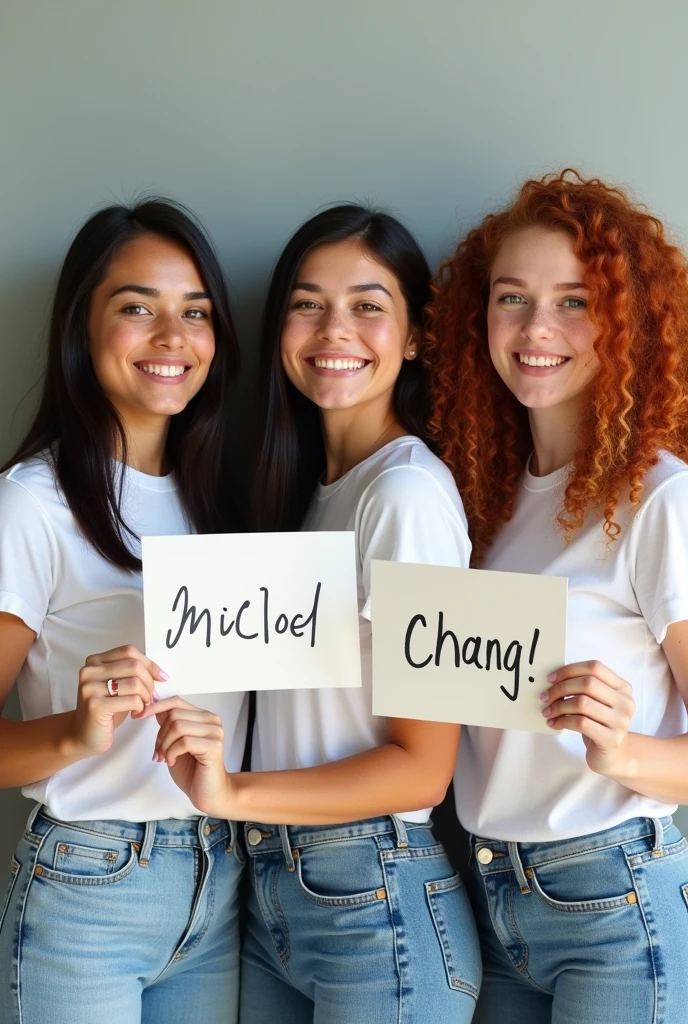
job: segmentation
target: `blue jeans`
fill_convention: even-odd
[[[245,827],[250,883],[247,933],[242,947],[241,1024],[412,1024],[467,1024],[473,1016],[481,972],[477,933],[465,890],[427,824],[416,825],[392,816],[333,826],[276,826],[248,823]]]
[[[0,908],[0,1024],[189,1024],[190,1020],[231,1024],[236,1021],[238,994],[238,887],[243,865],[235,851],[232,823],[207,818],[171,819],[141,824],[118,821],[60,822],[34,810],[13,859],[9,891]]]
[[[475,907],[483,954],[484,981],[475,1020],[483,1024],[683,1024],[688,1020],[688,844],[669,817],[659,820],[635,818],[609,830],[569,840],[539,843],[507,843],[472,837],[474,867],[477,883]]]

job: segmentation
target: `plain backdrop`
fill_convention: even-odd
[[[0,9],[0,460],[10,454],[34,407],[43,361],[46,319],[59,262],[81,221],[99,206],[150,191],[176,197],[192,207],[209,226],[229,278],[244,355],[244,379],[234,409],[237,465],[245,471],[253,405],[256,327],[267,277],[280,246],[299,223],[326,202],[361,198],[385,205],[414,229],[433,265],[450,249],[460,232],[505,199],[523,178],[568,165],[628,186],[666,222],[679,240],[688,237],[688,134],[686,127],[688,4],[681,0],[580,0],[574,5],[556,0],[348,0],[339,4],[321,0],[117,0],[4,0]],[[4,870],[29,807],[17,793],[0,793],[0,875]],[[14,700],[5,713],[17,714]]]

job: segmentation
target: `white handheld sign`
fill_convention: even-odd
[[[302,532],[292,533],[201,535],[142,538],[143,577],[146,653],[170,675],[164,695],[266,689],[361,686],[360,655],[354,532]]]
[[[565,664],[567,583],[565,578],[492,571],[439,567],[397,562],[373,561],[372,566],[371,600],[373,652],[373,712],[378,715],[545,732],[550,732],[541,713],[540,695],[548,686],[546,675]]]

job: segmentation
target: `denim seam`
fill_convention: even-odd
[[[424,847],[401,849],[395,848],[387,850],[381,850],[381,856],[386,861],[390,861],[406,859],[417,859],[444,856],[446,856],[445,848],[442,845],[438,844],[431,847]]]
[[[651,1024],[660,1024],[659,1011],[659,980],[655,952],[655,948],[647,915],[643,902],[641,893],[635,877],[633,865],[630,862],[629,858],[625,853],[625,857],[630,874],[634,881],[634,888],[637,898],[637,905],[640,912],[648,943],[650,961],[652,969],[653,981],[653,1015]]]
[[[297,877],[302,891],[307,898],[316,905],[326,908],[364,906],[382,902],[378,894],[380,888],[346,896],[326,896],[316,893],[308,887],[303,879],[302,870],[302,860],[299,856],[296,871]]]
[[[180,938],[167,962],[155,978],[151,984],[155,984],[170,971],[172,967],[186,956],[197,944],[197,938],[184,953],[180,953],[191,934],[209,875],[208,861],[205,859],[206,870],[200,881],[196,880],[196,890],[192,907],[185,927]],[[198,874],[198,847],[190,847],[193,851],[196,871]]]
[[[387,905],[387,910],[391,929],[394,954],[394,960],[397,974],[398,994],[397,1024],[403,1024],[403,993],[404,985],[398,945],[398,938],[394,910],[392,904],[390,886],[387,871],[387,865],[381,854],[385,851],[380,850],[380,863],[387,899],[384,901]]]
[[[653,833],[649,832],[625,841],[610,843],[604,845],[591,847],[555,857],[548,858],[544,860],[528,859],[524,866],[528,867],[537,868],[572,860],[593,853],[604,852],[611,849],[621,848],[640,840],[652,837]],[[510,862],[495,868],[491,863],[490,870],[481,870],[481,874],[487,876],[514,870]],[[558,841],[553,841],[553,846]]]
[[[12,895],[14,891],[19,875],[21,867],[17,858],[13,854],[10,864],[10,878],[6,896],[2,910],[0,913],[0,927],[1,929],[10,904]]]
[[[23,1014],[21,992],[21,971],[22,941],[25,911],[31,886],[34,879],[34,871],[38,855],[44,842],[55,826],[51,826],[41,838],[34,848],[34,857],[27,862],[26,869],[28,874],[21,904],[18,915],[13,943],[13,959],[16,966],[17,1018],[17,1024],[23,1024]]]

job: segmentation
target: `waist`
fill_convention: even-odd
[[[281,852],[287,839],[290,846],[296,848],[353,839],[389,834],[395,835],[399,843],[404,844],[407,833],[417,829],[430,829],[433,823],[429,818],[422,822],[413,822],[402,820],[398,815],[387,815],[353,822],[329,825],[275,825],[253,822],[246,822],[243,827],[245,846],[249,856],[257,856],[264,853]]]
[[[203,816],[181,819],[171,818],[142,822],[133,822],[122,820],[65,821],[49,814],[44,807],[39,806],[32,813],[27,824],[27,832],[43,837],[55,826],[70,829],[77,833],[116,838],[135,844],[162,847],[187,847],[208,848],[223,840],[233,846],[238,829],[234,822]]]
[[[534,842],[510,842],[488,839],[474,835],[470,836],[471,852],[482,875],[513,869],[517,860],[525,868],[537,868],[546,864],[564,860],[588,853],[598,852],[642,840],[648,840],[648,847],[657,856],[662,856],[664,847],[681,841],[682,837],[671,816],[659,818],[637,817],[605,830],[573,838]]]

